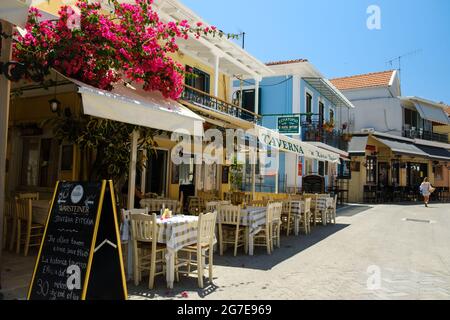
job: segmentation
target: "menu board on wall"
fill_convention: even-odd
[[[120,300],[127,299],[127,293],[120,241],[113,185],[111,180],[101,182],[58,182],[54,194],[42,241],[28,293],[28,300]]]

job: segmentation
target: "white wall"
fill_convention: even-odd
[[[400,100],[397,98],[375,98],[377,99],[355,100],[351,100],[355,107],[356,108],[350,111],[351,116],[349,117],[354,119],[354,124],[351,128],[353,132],[359,132],[364,128],[374,128],[376,131],[401,136],[402,134],[403,118],[403,111]]]

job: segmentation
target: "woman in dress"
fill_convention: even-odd
[[[428,178],[426,177],[420,187],[420,190],[424,198],[425,207],[428,207],[428,205],[431,193],[435,190],[434,189],[431,185]]]

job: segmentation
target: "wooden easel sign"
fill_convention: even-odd
[[[128,296],[121,249],[113,185],[111,181],[94,182],[58,182],[55,189],[43,237],[28,293],[28,300],[126,300]]]

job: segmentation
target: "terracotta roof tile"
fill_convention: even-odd
[[[450,117],[450,107],[447,107],[449,108],[445,108],[447,109],[445,110]]]
[[[303,62],[308,62],[308,60],[306,59],[297,59],[295,60],[288,60],[284,61],[268,62],[266,64],[267,66],[282,65],[287,64],[291,64]]]
[[[358,89],[363,88],[376,87],[385,86],[389,86],[392,77],[395,70],[391,70],[387,71],[351,76],[347,77],[337,78],[330,80],[332,84],[340,90]]]

